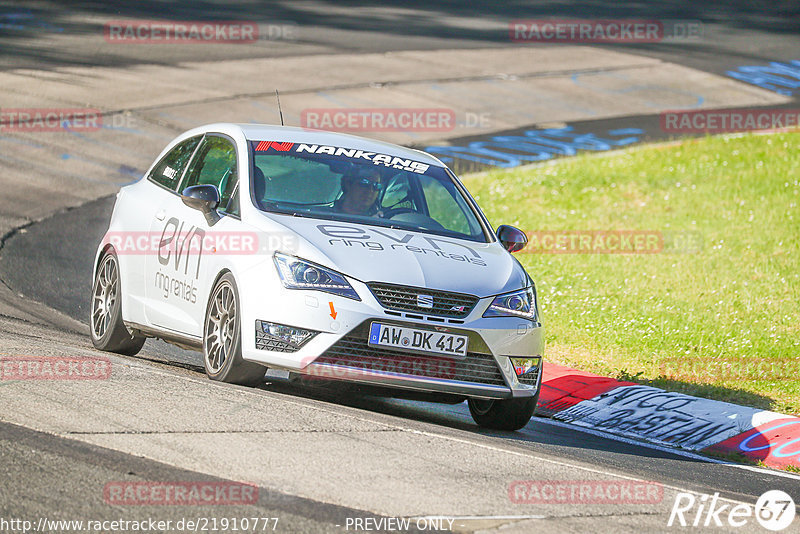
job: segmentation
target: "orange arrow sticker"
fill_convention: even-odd
[[[329,301],[330,315],[334,320],[335,320],[338,314],[335,310],[334,305],[332,301]]]

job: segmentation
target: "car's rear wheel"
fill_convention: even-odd
[[[244,385],[256,385],[262,381],[266,372],[266,367],[253,363],[244,361],[241,356],[240,317],[240,309],[237,285],[231,273],[225,273],[216,283],[208,303],[204,324],[203,348],[205,369],[208,377],[213,380]]]
[[[122,319],[121,304],[121,287],[118,260],[113,250],[109,250],[103,256],[95,276],[93,285],[90,324],[92,342],[95,347],[101,350],[129,355],[134,355],[140,351],[145,341],[145,337],[131,334],[125,326]]]
[[[485,428],[514,431],[524,428],[534,414],[538,400],[538,394],[536,396],[517,399],[511,399],[497,400],[468,398],[468,406],[471,414],[476,423]]]

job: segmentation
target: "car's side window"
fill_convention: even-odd
[[[220,193],[220,208],[230,213],[238,213],[238,196],[232,200],[231,198],[238,182],[236,150],[232,142],[226,138],[214,135],[207,135],[198,149],[187,172],[182,188],[196,185],[209,184],[217,186]]]
[[[390,179],[386,185],[385,192],[381,201],[381,207],[387,209],[407,208],[416,210],[419,208],[414,201],[411,188],[408,177],[403,172],[403,174]]]
[[[165,187],[174,191],[176,190],[184,168],[194,151],[202,136],[195,136],[180,143],[159,161],[148,176],[148,179]]]

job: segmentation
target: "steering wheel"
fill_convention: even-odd
[[[405,207],[401,207],[399,208],[391,208],[383,212],[383,218],[390,219],[397,215],[405,213],[418,213],[417,211],[411,208]]]

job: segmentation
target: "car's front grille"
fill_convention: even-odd
[[[537,385],[538,377],[539,373],[541,369],[541,364],[535,371],[532,371],[521,377],[518,377],[518,380],[521,384],[535,386]]]
[[[393,310],[409,311],[440,316],[461,318],[467,316],[478,302],[478,297],[472,295],[398,285],[372,282],[367,285],[383,307]]]
[[[255,344],[256,348],[260,350],[264,350],[280,352],[286,352],[288,353],[295,352],[299,349],[282,340],[269,335],[260,330],[256,330],[255,335],[256,335]]]
[[[341,339],[313,362],[317,364],[336,365],[376,372],[386,372],[423,377],[500,386],[507,386],[492,355],[468,351],[466,358],[460,360],[399,352],[368,345],[366,337],[350,334]]]

